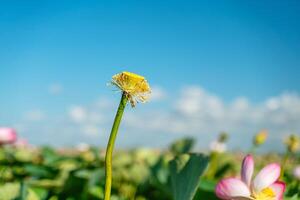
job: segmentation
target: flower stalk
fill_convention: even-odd
[[[112,128],[109,139],[106,151],[105,162],[105,191],[104,200],[110,200],[111,191],[112,181],[112,155],[115,142],[119,127],[125,108],[128,101],[128,99],[127,95],[123,92],[119,106],[116,114]]]
[[[286,166],[290,157],[295,155],[295,153],[299,150],[300,146],[300,139],[297,135],[293,135],[293,134],[289,136],[285,142],[286,144],[286,152],[282,160],[282,165],[281,178],[285,177],[284,176],[285,170],[286,170]]]
[[[131,106],[135,107],[138,102],[142,102],[143,103],[147,101],[151,92],[150,87],[146,79],[142,76],[129,72],[123,72],[113,76],[112,79],[111,84],[115,86],[122,92],[122,96],[114,121],[112,128],[107,146],[105,160],[105,185],[104,200],[110,200],[111,191],[112,183],[112,156],[115,142],[120,124],[127,102],[130,102]]]

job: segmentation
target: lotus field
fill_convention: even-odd
[[[117,150],[113,158],[113,169],[112,200],[136,200],[155,199],[160,200],[183,199],[212,200],[217,199],[215,192],[216,185],[223,177],[239,177],[242,159],[246,153],[220,152],[212,152],[206,156],[198,155],[198,153],[189,153],[192,148],[194,141],[189,138],[174,142],[168,149],[162,150],[147,149]],[[0,199],[6,200],[13,199],[44,200],[49,199],[53,200],[60,199],[87,199],[92,200],[103,199],[105,182],[104,161],[105,150],[82,145],[75,149],[53,149],[48,147],[36,148],[25,146],[7,146],[1,149],[0,153],[1,169],[1,176]],[[293,154],[285,162],[285,173],[280,180],[286,183],[285,199],[299,199],[300,183],[300,167],[295,165],[300,161],[299,155]],[[280,163],[285,160],[283,155],[275,154],[266,154],[264,155],[254,155],[256,173],[264,166],[272,162]]]
[[[121,99],[106,148],[93,146],[83,143],[74,148],[62,147],[58,148],[34,146],[21,139],[13,128],[0,127],[0,200],[129,200],[215,200],[219,199],[228,200],[295,200],[300,199],[300,156],[299,152],[300,144],[299,136],[292,134],[283,141],[286,147],[285,153],[257,153],[257,149],[261,148],[268,139],[268,130],[263,130],[253,135],[252,148],[243,152],[232,152],[227,150],[226,144],[230,139],[229,134],[222,132],[216,140],[211,142],[210,149],[200,153],[195,147],[196,141],[192,138],[184,138],[175,141],[167,147],[160,149],[139,148],[135,149],[128,149],[114,148],[123,113],[127,109],[136,109],[137,103],[143,103],[149,100],[151,89],[145,78],[139,75],[128,72],[123,72],[113,76],[111,84],[119,89],[121,94]]]

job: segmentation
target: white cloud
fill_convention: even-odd
[[[83,133],[87,135],[87,136],[91,136],[93,137],[98,135],[99,133],[99,128],[98,130],[97,126],[93,125],[86,125],[84,126],[83,127]]]
[[[53,84],[49,86],[48,90],[50,94],[54,95],[58,95],[62,93],[63,92],[63,88],[61,84],[57,83],[53,83]]]
[[[248,110],[250,106],[249,103],[248,99],[245,97],[240,97],[236,98],[233,102],[231,106],[231,109],[235,112],[242,112]]]
[[[285,126],[285,125],[289,125],[292,127],[297,126],[297,121],[299,120],[300,114],[300,96],[297,95],[293,93],[286,93],[277,97],[273,97],[268,100],[264,103],[265,109],[265,114],[269,116],[269,121],[274,123],[275,124]]]
[[[72,106],[69,110],[69,117],[75,122],[80,123],[85,121],[87,117],[87,112],[85,108],[81,106]]]
[[[248,99],[244,97],[239,97],[228,103],[226,103],[216,96],[197,86],[189,86],[182,89],[177,99],[173,102],[174,106],[172,110],[162,110],[158,111],[129,113],[124,121],[130,131],[134,131],[152,134],[156,137],[155,134],[170,133],[174,133],[174,137],[181,135],[194,135],[202,145],[207,145],[209,141],[221,131],[227,131],[232,134],[233,147],[242,147],[247,144],[250,145],[253,134],[263,128],[270,129],[270,140],[276,139],[279,142],[287,133],[300,132],[300,124],[297,122],[300,117],[300,98],[298,94],[286,93],[276,97],[272,97],[261,103],[250,103]],[[274,143],[269,146],[278,149],[278,144]],[[270,106],[270,102],[276,102],[276,110],[274,105]]]
[[[191,116],[191,117],[196,116],[219,118],[221,118],[224,114],[224,106],[222,101],[217,97],[213,95],[208,93],[203,89],[199,87],[195,86],[191,86],[183,88],[178,99],[175,103],[175,109],[177,109],[181,114]]]
[[[300,96],[292,93],[285,93],[279,96],[271,97],[260,103],[254,103],[245,97],[237,97],[231,102],[225,102],[219,97],[198,86],[186,86],[180,90],[178,95],[165,100],[169,106],[151,108],[151,104],[139,105],[133,109],[129,106],[126,109],[120,130],[121,130],[119,144],[134,145],[141,144],[150,146],[163,145],[167,144],[176,138],[188,135],[197,138],[200,146],[205,147],[214,139],[220,131],[228,131],[231,135],[229,148],[234,148],[238,147],[245,148],[250,145],[253,134],[263,128],[269,129],[271,143],[265,147],[277,149],[281,138],[290,133],[296,133],[300,132],[300,124],[298,123],[300,116]],[[102,97],[88,105],[83,105],[71,106],[68,111],[66,118],[52,124],[47,124],[48,128],[47,131],[51,132],[51,127],[65,131],[65,135],[69,135],[68,141],[78,142],[89,142],[93,144],[97,141],[101,141],[102,146],[106,144],[109,133],[117,107],[118,99],[110,99]],[[166,93],[163,89],[158,96],[160,100]],[[30,131],[26,126],[24,130]]]
[[[89,138],[93,138],[103,136],[103,134],[107,130],[104,128],[108,126],[107,120],[108,121],[113,118],[111,108],[112,110],[112,103],[109,99],[103,97],[98,100],[90,104],[85,106],[81,105],[77,105],[71,106],[68,110],[66,122],[67,121],[71,122],[70,126],[74,129],[73,132],[85,137]]]
[[[96,102],[95,102],[93,106],[97,109],[104,110],[113,109],[114,103],[111,101],[112,100],[104,97],[99,98]]]
[[[166,92],[163,88],[158,86],[153,86],[155,87],[152,87],[151,95],[151,99],[149,100],[153,101],[157,101],[165,99],[167,97],[167,93]]]
[[[267,100],[266,103],[266,107],[270,110],[276,110],[280,107],[280,103],[278,98],[271,98]]]

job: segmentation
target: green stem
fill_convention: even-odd
[[[123,92],[121,100],[115,117],[110,136],[107,146],[105,160],[105,191],[104,200],[110,200],[111,191],[112,181],[112,155],[115,141],[119,127],[122,117],[123,113],[127,103],[128,99],[125,93]]]
[[[289,158],[290,153],[287,151],[282,161],[281,166],[281,171],[280,178],[282,179],[284,176],[284,174],[286,167],[287,162]]]
[[[252,155],[256,154],[257,146],[256,145],[252,145],[251,150],[250,148],[249,154],[254,154]]]
[[[219,153],[215,152],[211,152],[210,157],[210,165],[208,170],[207,171],[207,178],[209,179],[213,179],[216,173],[218,166],[218,157]]]

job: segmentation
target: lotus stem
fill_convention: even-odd
[[[104,200],[110,200],[111,191],[112,181],[112,156],[115,142],[119,127],[124,111],[125,108],[128,101],[128,98],[125,92],[123,92],[119,106],[116,114],[112,128],[107,146],[106,150],[105,163],[105,189]]]

